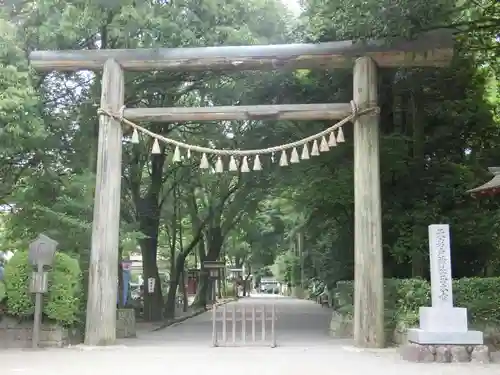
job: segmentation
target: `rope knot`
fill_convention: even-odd
[[[350,103],[352,114],[352,115],[355,119],[358,115],[358,107],[356,103],[355,104],[354,100],[351,100]]]
[[[119,113],[119,121],[122,122],[123,122],[124,118],[124,112],[126,108],[126,106],[124,105],[120,108]]]

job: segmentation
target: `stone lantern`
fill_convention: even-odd
[[[32,347],[37,349],[39,341],[39,336],[41,327],[42,311],[42,295],[48,291],[48,274],[45,268],[47,267],[51,267],[54,261],[55,255],[57,249],[58,243],[47,236],[41,234],[30,244],[29,248],[28,261],[34,268],[30,281],[30,292],[35,294],[35,301],[34,322],[32,338]]]

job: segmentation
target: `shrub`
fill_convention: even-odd
[[[63,253],[56,253],[53,269],[49,272],[48,291],[44,296],[43,311],[44,315],[49,319],[65,325],[74,324],[78,319],[78,314],[80,309],[81,289],[81,274],[78,261]],[[25,251],[18,251],[10,260],[5,269],[4,277],[7,297],[7,313],[22,318],[28,318],[32,316],[34,311],[34,307],[32,295],[29,291],[29,281],[32,270],[31,266],[28,262],[28,253]]]
[[[431,302],[430,283],[422,279],[385,279],[384,283],[386,327],[402,329],[418,326],[419,316],[419,307],[424,306],[430,306]],[[464,278],[453,281],[454,306],[468,308],[470,325],[500,324],[500,278]],[[353,295],[354,290],[352,281],[343,281],[338,283],[334,293],[335,305],[340,313],[352,314]]]
[[[493,277],[489,278],[465,278],[454,280],[453,284],[454,300],[456,306],[465,307],[468,309],[469,321],[473,324],[485,325],[488,324],[500,325],[500,277]]]
[[[315,299],[319,297],[324,291],[325,287],[326,284],[320,280],[315,278],[314,278],[309,281],[308,288],[308,292],[311,299]]]

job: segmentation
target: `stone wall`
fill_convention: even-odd
[[[30,348],[32,345],[32,333],[33,321],[20,321],[6,316],[0,318],[0,349],[11,348]],[[80,344],[83,338],[81,334],[77,329],[65,328],[56,324],[46,323],[42,325],[40,334],[40,347],[61,347]],[[135,313],[133,309],[117,309],[117,329],[116,334],[117,338],[127,338],[136,337],[136,328]]]
[[[32,344],[32,331],[33,321],[28,321],[20,322],[14,319],[6,317],[3,317],[0,323],[0,348],[30,348]],[[63,347],[71,344],[73,345],[81,342],[81,338],[78,330],[65,328],[55,324],[43,324],[40,334],[40,347]]]

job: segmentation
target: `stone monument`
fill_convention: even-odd
[[[429,240],[432,307],[420,307],[420,329],[408,329],[408,342],[423,345],[483,345],[483,332],[468,330],[467,308],[453,307],[450,242],[449,224],[435,224],[429,226]]]

